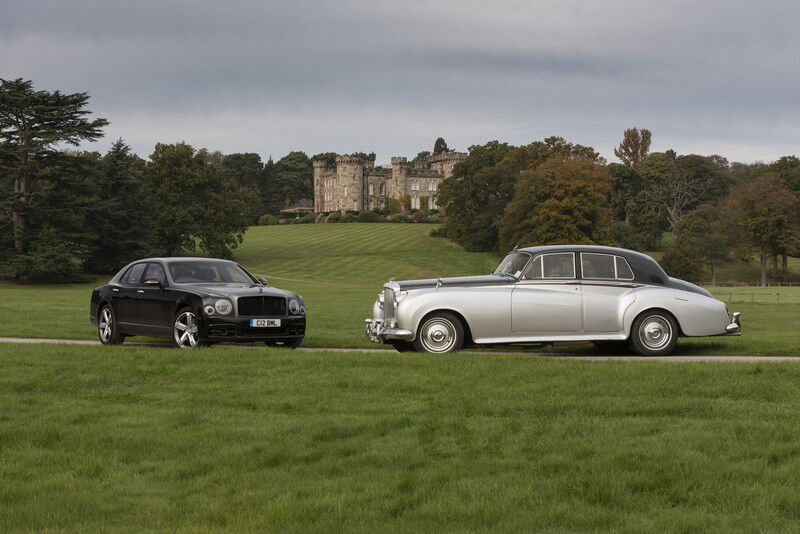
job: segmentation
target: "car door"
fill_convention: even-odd
[[[136,305],[137,292],[146,267],[147,263],[137,263],[130,267],[120,280],[120,282],[117,286],[112,288],[112,298],[115,311],[117,316],[116,319],[119,324],[137,327],[139,323]]]
[[[139,319],[139,323],[155,333],[171,332],[173,300],[173,294],[167,286],[167,281],[164,268],[160,263],[152,262],[147,264],[142,280],[142,284],[137,288],[136,305],[136,314]],[[144,281],[153,279],[160,281],[163,286],[144,284]]]
[[[633,283],[634,275],[626,260],[622,257],[603,253],[589,253],[581,252],[580,256],[583,302],[583,330],[588,333],[617,333],[623,331],[623,318],[625,309],[635,300],[635,294],[632,290],[637,286]]]
[[[535,257],[522,277],[514,286],[511,297],[512,327],[512,335],[524,338],[545,335],[575,335],[581,333],[581,297],[580,285],[576,277],[575,254],[571,252],[541,254]]]

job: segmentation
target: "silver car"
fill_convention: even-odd
[[[595,246],[541,246],[510,251],[492,275],[388,282],[374,303],[372,317],[366,320],[366,335],[373,342],[390,344],[398,350],[440,353],[456,351],[466,345],[522,344],[543,345],[566,342],[588,342],[613,347],[628,343],[640,355],[663,355],[671,353],[679,336],[740,335],[740,313],[729,314],[725,304],[700,287],[671,277],[649,256],[625,249]]]

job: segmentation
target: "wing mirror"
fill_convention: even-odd
[[[257,279],[261,284],[265,285],[269,285],[267,279],[262,277],[258,277]]]
[[[164,284],[160,280],[153,278],[148,278],[150,279],[145,279],[143,283],[147,286],[157,286],[161,289],[164,290],[165,288]]]

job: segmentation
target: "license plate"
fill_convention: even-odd
[[[250,328],[275,327],[281,327],[281,319],[250,319]]]

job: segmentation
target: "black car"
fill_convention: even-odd
[[[269,345],[281,345],[294,348],[300,345],[305,335],[306,320],[304,300],[298,294],[268,286],[267,281],[256,277],[233,261],[205,258],[150,258],[133,262],[118,272],[108,283],[93,290],[89,313],[92,324],[98,327],[99,340],[104,344],[121,344],[127,336],[140,335],[171,338],[179,348],[189,348],[222,341],[252,342],[262,341]]]

